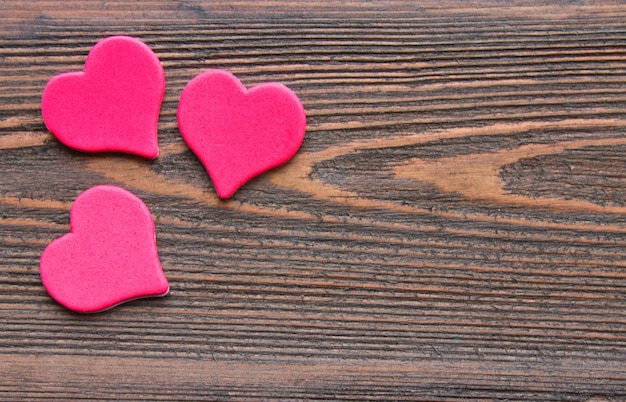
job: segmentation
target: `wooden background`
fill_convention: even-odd
[[[61,1],[2,1],[0,7],[0,400],[26,399],[373,400],[626,401],[626,5],[613,1],[335,1]],[[49,242],[68,231],[68,212],[76,195],[98,183],[120,185],[142,198],[155,217],[160,258],[172,290],[166,298],[135,301],[97,315],[75,315],[56,304],[44,291],[38,273],[39,255]],[[152,162],[124,155],[88,155],[66,149],[47,132],[41,120],[39,102],[44,84],[55,74],[80,69],[93,43],[110,34],[132,34],[152,46],[166,70],[167,87],[159,124],[160,157]],[[305,105],[308,129],[302,148],[291,162],[248,183],[229,201],[218,201],[207,174],[179,136],[175,118],[178,96],[187,81],[207,68],[227,68],[248,85],[277,80],[294,89]]]

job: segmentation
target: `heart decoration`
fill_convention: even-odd
[[[40,274],[43,285],[52,298],[70,310],[85,313],[98,312],[137,298],[164,296],[169,292],[169,285],[163,273],[157,253],[154,224],[149,210],[138,197],[119,187],[104,185],[90,188],[77,197],[70,211],[70,232],[56,239],[45,248],[40,258]]]
[[[220,198],[228,198],[247,181],[256,176],[288,161],[298,150],[303,140],[306,127],[306,119],[304,109],[296,94],[287,87],[278,83],[264,83],[248,89],[232,74],[223,70],[210,70],[193,78],[185,87],[181,95],[177,112],[178,125],[183,138],[206,169]]]
[[[70,310],[85,313],[98,312],[137,298],[164,296],[170,291],[157,254],[154,224],[149,210],[141,200],[131,193],[118,187],[105,185],[91,188],[77,197],[70,212],[70,232],[51,242],[42,253],[40,261],[40,274],[43,285],[52,298]],[[83,71],[60,74],[49,80],[42,94],[41,110],[44,123],[60,142],[73,149],[88,152],[124,152],[147,158],[157,158],[158,148],[156,132],[159,112],[165,89],[164,71],[157,57],[147,45],[135,38],[124,36],[111,36],[97,43],[89,53]],[[197,76],[188,83],[181,94],[177,116],[180,131],[185,141],[207,170],[219,197],[226,199],[251,178],[287,162],[298,150],[303,140],[306,128],[306,118],[303,106],[295,93],[280,83],[266,83],[248,89],[232,74],[223,70],[211,70]]]
[[[120,152],[132,154],[147,158],[154,158],[158,155],[157,132],[158,116],[165,89],[165,75],[159,59],[147,45],[135,38],[124,36],[113,36],[104,39],[96,44],[88,54],[83,71],[64,73],[53,77],[47,84],[43,92],[41,102],[41,112],[44,123],[60,142],[73,149],[88,152]]]

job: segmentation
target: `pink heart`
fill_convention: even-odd
[[[306,119],[304,109],[296,94],[284,85],[277,83],[265,83],[247,90],[233,74],[222,70],[210,70],[197,76],[188,83],[181,94],[177,114],[179,128],[184,140],[199,159],[209,174],[219,197],[228,198],[241,186],[250,179],[288,161],[297,151],[303,140],[306,127]]]
[[[40,274],[43,285],[52,298],[69,309],[84,313],[101,311],[127,301],[139,298],[166,295],[169,289],[168,283],[163,273],[157,253],[154,224],[149,210],[139,198],[124,189],[113,186],[96,186],[85,191],[76,198],[70,213],[70,232],[51,242],[42,253],[40,263]]]
[[[157,57],[147,45],[135,38],[124,36],[114,36],[103,39],[94,46],[87,57],[83,71],[64,73],[53,77],[47,84],[43,92],[41,102],[41,111],[44,123],[60,142],[73,149],[88,152],[120,152],[133,154],[148,158],[154,158],[158,155],[157,134],[158,115],[165,88],[165,78],[163,69]]]

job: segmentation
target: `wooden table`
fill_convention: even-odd
[[[4,1],[0,8],[0,400],[30,399],[367,400],[473,401],[484,400],[626,401],[626,6],[613,1],[440,1],[168,1]],[[73,314],[52,300],[41,285],[38,266],[43,247],[69,230],[69,210],[77,194],[96,184],[116,184],[140,196],[154,215],[160,259],[172,291],[166,298],[138,300],[95,315]],[[82,69],[88,51],[99,39],[115,33],[140,37],[156,52],[165,69],[167,85],[158,127],[159,157],[153,161],[117,154],[88,155],[65,148],[46,130],[39,111],[43,85],[57,73]],[[294,160],[245,184],[229,201],[219,201],[206,172],[181,139],[175,117],[179,95],[190,78],[212,67],[230,70],[248,86],[274,80],[286,84],[300,96],[307,113],[306,139]]]

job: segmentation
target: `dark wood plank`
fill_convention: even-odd
[[[626,401],[626,85],[626,6],[610,1],[419,2],[376,2],[152,1],[65,2],[8,0],[0,4],[0,367],[0,399],[187,400],[421,400]],[[88,187],[105,183],[123,186],[142,198],[155,216],[159,254],[172,291],[166,298],[135,301],[97,315],[75,315],[51,301],[40,284],[38,258],[45,245],[68,230],[68,212],[73,199]],[[56,73],[79,69],[94,42],[110,34],[131,34],[152,46],[166,69],[167,87],[159,124],[160,156],[152,162],[121,155],[86,155],[66,149],[47,132],[40,118],[39,101],[44,84]],[[228,201],[218,201],[206,172],[181,140],[174,118],[179,94],[188,79],[209,68],[228,68],[247,85],[279,80],[299,93],[307,112],[307,136],[299,153],[290,163],[249,182]]]

